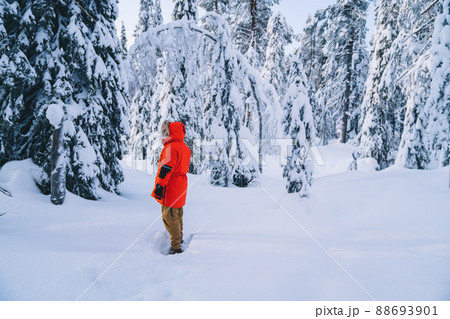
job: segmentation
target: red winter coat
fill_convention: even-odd
[[[183,140],[185,136],[185,125],[180,122],[173,122],[169,124],[169,137],[163,140],[164,147],[159,158],[158,169],[155,181],[155,186],[151,195],[161,204],[170,207],[178,208],[185,206],[187,187],[187,173],[189,169],[191,151]]]

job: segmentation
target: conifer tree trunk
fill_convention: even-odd
[[[347,135],[348,117],[348,113],[350,105],[351,83],[352,75],[353,53],[353,36],[351,36],[347,48],[347,73],[346,80],[344,97],[343,106],[343,113],[341,130],[340,135],[340,143],[347,143]]]
[[[56,205],[60,205],[64,203],[66,190],[66,178],[64,154],[63,140],[62,131],[61,127],[55,129],[53,133],[52,154],[51,177],[51,202]]]
[[[326,130],[326,126],[323,126],[323,131],[321,132],[323,132],[322,136],[323,144],[321,145],[327,145],[328,143],[328,136]],[[324,123],[326,123],[326,113],[324,113]]]
[[[256,48],[256,40],[254,35],[256,26],[256,0],[250,0],[250,6],[251,24],[251,42],[252,40],[251,46],[254,48]]]
[[[258,137],[258,168],[260,172],[261,173],[262,173],[263,165],[263,156],[262,151],[263,135],[262,130],[263,132],[262,121],[262,113],[259,98],[257,98],[255,83],[252,83],[251,85],[253,93],[254,94],[257,106],[258,120],[258,130],[259,128]]]

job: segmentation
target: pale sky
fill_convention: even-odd
[[[280,0],[280,4],[275,6],[273,10],[276,11],[281,11],[286,18],[287,22],[293,27],[295,33],[301,33],[302,30],[308,16],[309,15],[313,15],[317,10],[325,8],[329,5],[335,3],[337,0]],[[139,0],[119,0],[119,17],[116,22],[119,34],[122,21],[124,22],[127,32],[128,45],[131,46],[134,41],[133,32],[138,21],[139,4]],[[161,4],[164,21],[166,23],[171,21],[171,15],[173,7],[173,0],[161,0]],[[373,4],[371,0],[368,23],[369,31],[369,38],[373,28]],[[202,11],[198,12],[201,16]]]

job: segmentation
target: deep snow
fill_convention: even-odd
[[[209,186],[207,176],[189,175],[188,199],[185,208],[185,240],[193,235],[186,251],[181,255],[165,256],[160,253],[168,247],[168,239],[160,217],[160,207],[150,196],[154,177],[132,169],[125,169],[126,180],[121,187],[122,197],[103,192],[103,199],[97,202],[85,200],[68,193],[64,206],[53,206],[48,196],[41,195],[33,183],[29,161],[7,163],[0,172],[0,184],[14,194],[12,198],[0,194],[0,223],[0,300],[75,300],[82,295],[81,300],[370,300],[369,293],[375,300],[447,300],[450,296],[450,200],[448,182],[448,168],[424,171],[390,168],[379,172],[370,170],[370,164],[362,171],[346,171],[350,164],[352,147],[348,145],[334,144],[319,148],[327,166],[317,167],[310,198],[301,200],[296,194],[286,194],[278,163],[273,157],[265,168],[259,185],[244,189]]]

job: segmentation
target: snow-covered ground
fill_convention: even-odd
[[[207,176],[189,176],[188,200],[185,209],[185,239],[189,246],[183,254],[171,256],[160,254],[169,244],[160,216],[160,207],[150,196],[154,178],[137,170],[125,169],[126,181],[121,185],[122,197],[105,193],[102,200],[96,202],[84,200],[69,193],[63,206],[52,205],[48,196],[41,195],[32,181],[29,162],[7,163],[0,172],[0,184],[13,194],[12,198],[0,194],[0,225],[0,300],[76,300],[81,296],[80,300],[371,300],[448,300],[450,296],[450,196],[448,168],[425,171],[391,168],[378,172],[367,169],[360,171],[346,171],[351,159],[351,146],[333,144],[319,149],[327,165],[317,168],[311,198],[302,200],[295,194],[286,194],[277,161],[266,167],[258,185],[246,189],[213,187],[208,184]]]

